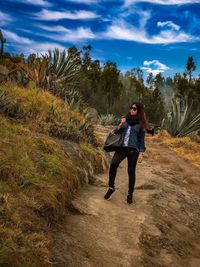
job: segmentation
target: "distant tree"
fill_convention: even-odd
[[[82,51],[79,51],[76,46],[71,46],[73,47],[68,48],[68,55],[75,60],[79,62],[80,62],[81,65],[81,57]]]
[[[165,112],[165,108],[163,99],[161,95],[161,93],[158,87],[157,87],[153,90],[151,90],[147,89],[145,94],[143,97],[143,102],[145,106],[145,112],[149,122],[156,124],[160,124],[164,116]]]
[[[186,69],[187,73],[189,76],[189,80],[191,83],[192,77],[192,73],[195,71],[196,67],[194,60],[192,56],[188,57],[188,58],[186,66]]]
[[[153,74],[151,71],[147,77],[146,82],[150,88],[151,87],[152,87],[154,80]]]
[[[90,67],[92,61],[91,58],[90,54],[92,47],[91,45],[87,45],[83,46],[83,60],[82,58],[83,67],[88,70]]]
[[[131,75],[135,77],[139,82],[143,84],[143,70],[141,68],[137,67],[132,69],[131,70]]]
[[[0,37],[1,45],[0,56],[3,56],[4,52],[4,45],[6,42],[6,37],[5,39],[1,30],[0,31]]]
[[[165,81],[166,85],[171,86],[173,86],[173,79],[170,77],[166,77]]]
[[[122,84],[120,80],[120,72],[117,68],[116,63],[109,61],[107,61],[104,65],[102,72],[101,81],[102,85],[102,89],[105,93],[107,97],[107,113],[110,112],[115,99],[120,96],[122,88]]]
[[[30,53],[27,59],[27,63],[30,64],[34,63],[37,57],[38,56],[34,53],[31,54]]]
[[[165,80],[161,73],[160,72],[155,76],[154,81],[154,85],[155,87],[159,87],[160,88],[163,84],[164,80]]]

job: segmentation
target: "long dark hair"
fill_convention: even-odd
[[[130,107],[132,107],[134,104],[137,108],[137,115],[136,115],[138,120],[139,120],[141,128],[144,129],[150,128],[148,127],[148,123],[145,115],[144,109],[144,105],[141,102],[135,101],[133,102],[132,103]],[[124,117],[129,116],[127,115],[131,115],[130,110]]]

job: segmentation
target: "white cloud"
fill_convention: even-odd
[[[200,0],[125,0],[124,2],[125,6],[128,6],[132,4],[142,2],[146,2],[154,4],[167,5],[182,5],[187,4],[200,3]]]
[[[144,61],[143,65],[146,67],[142,67],[140,68],[148,73],[152,73],[154,76],[161,72],[161,73],[171,69],[172,68],[167,67],[166,65],[162,63],[158,60],[154,60],[150,61]]]
[[[157,22],[157,26],[159,27],[163,27],[167,26],[177,31],[180,30],[180,26],[176,24],[171,21],[169,21],[159,22],[161,21]]]
[[[33,42],[29,39],[24,37],[21,37],[15,33],[10,31],[4,30],[3,31],[4,36],[7,38],[7,41],[12,42],[24,44],[30,44]]]
[[[70,30],[60,25],[54,26],[49,27],[51,26],[39,25],[37,25],[38,27],[44,30],[52,32],[63,32],[61,33],[66,32],[68,33],[69,31]]]
[[[123,19],[117,19],[113,20],[112,24],[107,28],[106,32],[102,34],[102,37],[112,39],[124,40],[129,41],[133,41],[141,43],[152,44],[165,44],[181,42],[188,42],[199,41],[200,39],[199,37],[196,37],[186,33],[179,28],[179,31],[178,29],[178,25],[174,24],[175,25],[171,24],[171,29],[162,29],[158,34],[150,36],[147,32],[145,28],[147,22],[151,16],[151,13],[148,11],[140,11],[138,13],[140,17],[139,26],[136,27],[127,22]],[[159,22],[159,26],[160,28],[160,24]],[[176,30],[174,28],[175,26]]]
[[[38,55],[43,54],[43,55],[47,53],[49,49],[51,50],[55,50],[53,49],[57,48],[61,51],[67,48],[57,43],[50,43],[48,42],[44,43],[34,42],[34,41],[30,44],[25,45],[21,44],[15,44],[14,48],[18,53],[22,53],[26,56],[27,56],[31,53],[40,54]]]
[[[171,69],[164,64],[160,62],[158,61],[160,60],[153,60],[151,61],[144,61],[144,66],[149,66],[154,65],[160,69],[166,71],[164,70],[168,70]]]
[[[8,39],[8,45],[11,46],[12,46],[14,42],[14,48],[20,51],[26,55],[27,55],[30,53],[38,53],[45,54],[48,50],[49,49],[53,49],[56,47],[60,49],[61,50],[66,49],[65,47],[59,44],[55,43],[46,42],[44,43],[40,43],[30,39],[22,37],[13,32],[12,32],[4,30],[3,31],[4,36]]]
[[[0,11],[0,26],[3,26],[7,24],[11,21],[12,21],[12,18],[8,15]]]
[[[21,2],[21,3],[33,5],[41,6],[45,7],[53,5],[47,1],[43,0],[16,0],[17,2]]]
[[[76,29],[69,29],[62,26],[56,26],[50,27],[41,25],[39,27],[50,32],[56,32],[52,34],[47,33],[49,34],[44,33],[38,34],[40,35],[47,38],[55,40],[59,40],[61,42],[72,42],[76,41],[87,40],[96,38],[95,34],[94,34],[90,28],[79,27]],[[60,34],[61,33],[63,34]]]
[[[57,21],[61,19],[70,19],[74,20],[83,19],[93,19],[98,17],[100,16],[95,13],[90,11],[81,10],[73,12],[67,11],[52,11],[45,9],[43,9],[43,10],[36,14],[36,18],[40,20],[47,20],[45,21],[52,20]]]
[[[48,43],[50,42],[43,43],[33,42],[33,45],[29,46],[26,47],[27,52],[30,53],[39,53],[43,54],[47,53],[48,50],[51,49],[49,50],[54,50],[55,48],[59,48],[57,49],[62,50],[67,49],[67,48],[57,43]]]

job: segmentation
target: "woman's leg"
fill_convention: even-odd
[[[109,187],[110,187],[114,188],[116,173],[117,175],[117,169],[121,161],[126,157],[126,153],[122,150],[123,151],[117,151],[115,152],[113,157],[111,161],[109,172]]]
[[[128,194],[133,194],[134,190],[135,182],[135,173],[137,161],[139,155],[139,151],[138,153],[137,149],[131,149],[131,150],[127,152],[128,164],[128,171],[129,181],[129,185]]]

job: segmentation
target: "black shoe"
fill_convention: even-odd
[[[128,194],[127,197],[127,203],[129,204],[133,203],[133,195],[132,194]]]
[[[115,189],[110,187],[109,187],[107,192],[104,196],[104,199],[108,200],[112,197],[111,196],[115,191]]]

